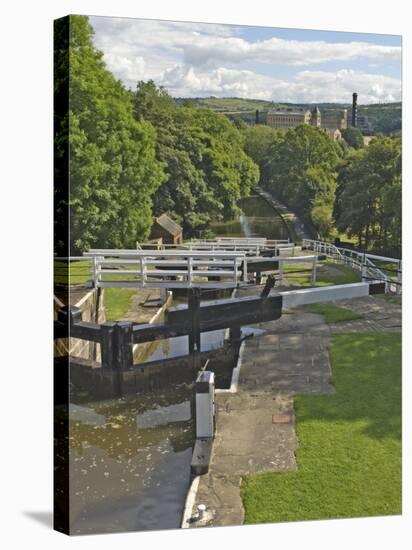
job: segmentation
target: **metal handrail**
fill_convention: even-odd
[[[385,282],[385,293],[391,292],[394,286],[396,295],[401,294],[402,279],[401,260],[377,255],[359,252],[354,250],[337,246],[331,243],[308,239],[302,239],[302,246],[331,257],[339,263],[342,263],[360,271],[362,275],[362,280],[372,280]],[[397,280],[395,281],[387,275],[373,263],[372,259],[389,262],[398,263],[400,269],[397,272]]]
[[[170,250],[166,251],[152,250],[139,250],[95,249],[86,252],[84,256],[93,258],[93,280],[96,288],[116,287],[129,288],[190,288],[194,287],[205,288],[231,288],[247,282],[247,260],[245,252],[199,251]],[[208,277],[207,281],[198,279]]]

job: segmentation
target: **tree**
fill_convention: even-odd
[[[267,164],[268,176],[266,187],[276,196],[304,217],[310,219],[314,207],[325,206],[329,208],[333,206],[336,183],[336,171],[342,155],[342,149],[321,130],[309,125],[301,125],[285,133],[269,147]]]
[[[355,152],[347,158],[339,173],[337,193],[334,212],[337,228],[351,236],[357,235],[359,246],[366,248],[393,248],[400,250],[401,240],[401,138],[376,137],[372,140],[367,148]]]
[[[268,184],[271,176],[271,163],[277,147],[283,139],[283,132],[275,130],[269,126],[265,125],[254,125],[246,128],[243,133],[244,137],[244,147],[246,152],[254,161],[259,166],[260,174],[260,184],[264,186]]]
[[[259,176],[257,167],[244,151],[242,135],[227,118],[208,109],[202,109],[190,106],[177,107],[166,91],[150,82],[139,82],[134,96],[135,115],[139,121],[148,120],[157,128],[156,156],[158,160],[165,164],[167,180],[154,196],[154,213],[159,214],[165,212],[182,225],[186,234],[197,236],[203,235],[212,219],[228,219],[238,212],[237,201],[248,194],[252,185],[256,184]]]
[[[136,240],[147,238],[151,225],[151,197],[164,179],[162,165],[155,158],[156,133],[151,123],[135,121],[130,96],[122,84],[106,69],[102,52],[95,49],[92,39],[93,30],[86,16],[70,16],[69,61],[70,59],[69,86],[70,108],[68,116],[70,151],[70,195],[69,200],[71,233],[70,237],[71,253],[75,254],[93,246],[100,247],[133,247]],[[56,85],[66,76],[62,72],[57,74]]]
[[[361,149],[364,145],[362,132],[357,128],[350,126],[347,128],[341,130],[342,136],[348,145],[356,149]]]

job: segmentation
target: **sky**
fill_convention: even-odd
[[[240,97],[296,103],[336,102],[351,103],[353,91],[358,92],[358,102],[362,104],[401,101],[401,37],[393,35],[304,30],[262,27],[105,17],[89,17],[94,33],[94,45],[103,52],[108,69],[128,87],[134,89],[139,80],[153,79],[157,85],[163,85],[173,97]]]

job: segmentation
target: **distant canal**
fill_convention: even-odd
[[[289,237],[287,229],[284,222],[276,212],[263,198],[258,195],[252,195],[239,201],[238,205],[242,212],[239,217],[233,220],[224,222],[215,222],[210,225],[211,229],[217,236],[244,237],[266,237],[270,239],[286,239]]]

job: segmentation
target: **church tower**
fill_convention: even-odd
[[[316,105],[311,112],[311,125],[317,127],[321,127],[321,114],[319,109]]]

